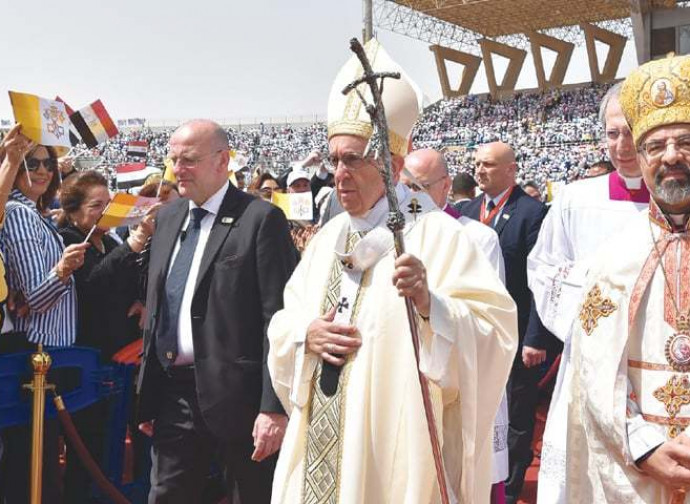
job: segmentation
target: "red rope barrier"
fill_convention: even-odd
[[[93,480],[98,486],[110,499],[114,504],[132,504],[124,496],[104,475],[84,444],[73,423],[70,414],[66,409],[60,396],[55,396],[54,401],[58,414],[60,420],[66,434],[70,440],[79,458]]]

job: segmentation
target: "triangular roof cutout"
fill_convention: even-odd
[[[531,49],[539,88],[544,89],[548,87],[557,87],[562,86],[566,73],[574,48],[574,44],[549,36],[535,32],[527,33],[530,40]],[[556,53],[556,58],[548,78],[546,75],[542,50],[544,48],[548,49]]]
[[[626,37],[590,24],[584,24],[580,26],[584,32],[592,81],[595,82],[608,82],[615,79],[627,41]],[[600,42],[609,46],[609,50],[602,70],[600,72],[595,40]]]
[[[481,48],[489,89],[492,96],[496,96],[502,92],[514,90],[527,53],[523,50],[494,41],[486,39],[482,39],[478,41]],[[509,63],[502,80],[500,84],[497,82],[495,70],[491,56],[495,53],[508,59]]]
[[[443,95],[445,99],[455,97],[468,95],[473,83],[482,60],[481,58],[472,54],[437,45],[433,45],[429,48],[434,54],[435,58]],[[462,76],[458,88],[452,89],[446,65],[446,60],[463,66]]]

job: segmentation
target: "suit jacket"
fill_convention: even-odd
[[[506,287],[517,305],[520,348],[524,345],[541,349],[551,349],[552,338],[539,319],[532,294],[528,287],[526,259],[535,243],[546,211],[545,205],[528,196],[519,186],[515,187],[493,227],[498,234],[505,265]],[[462,214],[475,220],[479,220],[480,210],[484,195],[482,194],[462,206]],[[522,354],[518,350],[516,358]]]
[[[272,315],[282,307],[283,290],[296,264],[296,254],[289,233],[286,218],[279,208],[243,192],[230,185],[213,224],[200,265],[191,307],[192,329],[197,396],[202,415],[211,432],[222,439],[246,441],[251,435],[255,418],[259,412],[284,412],[273,390],[267,366],[268,345],[267,330]],[[160,210],[151,245],[147,299],[148,318],[144,333],[144,353],[138,384],[140,421],[156,418],[159,409],[160,383],[164,376],[155,351],[155,337],[160,324],[160,305],[172,253],[182,226],[188,214],[188,199],[181,199]]]

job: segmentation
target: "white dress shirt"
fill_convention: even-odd
[[[194,253],[181,304],[178,322],[177,340],[178,344],[178,354],[174,365],[189,365],[194,363],[194,352],[191,317],[191,306],[200,265],[203,255],[212,227],[228,189],[228,185],[225,184],[200,207],[208,211],[200,223],[200,232],[196,248]],[[180,237],[184,235],[180,232],[171,259],[168,273],[169,275],[181,245]],[[191,210],[199,207],[190,199],[189,204],[189,211],[182,228],[186,230],[189,223],[189,217]]]

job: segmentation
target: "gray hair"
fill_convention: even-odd
[[[601,102],[599,112],[599,120],[603,127],[606,128],[606,111],[609,103],[612,98],[618,98],[622,87],[623,81],[621,81],[612,86],[605,94]]]

